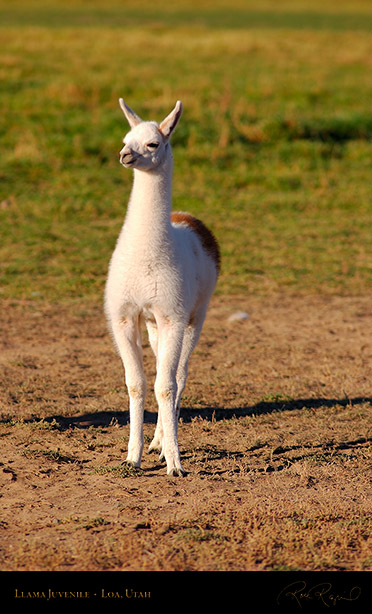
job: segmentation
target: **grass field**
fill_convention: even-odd
[[[221,243],[224,266],[218,292],[225,294],[281,290],[361,293],[370,288],[372,278],[371,253],[370,159],[372,126],[371,28],[372,12],[367,3],[356,14],[338,9],[337,14],[327,13],[323,21],[320,4],[302,11],[258,10],[254,3],[238,3],[237,15],[222,5],[202,7],[201,18],[190,2],[181,10],[159,8],[159,14],[130,2],[110,5],[38,2],[25,8],[17,3],[0,3],[1,69],[1,139],[3,153],[1,163],[1,288],[5,297],[31,298],[101,297],[107,260],[122,221],[132,177],[118,166],[118,153],[126,127],[117,100],[121,95],[146,118],[161,119],[179,97],[184,101],[185,113],[174,140],[175,156],[175,208],[186,209],[209,220]]]
[[[364,2],[203,0],[174,3],[133,2],[0,1],[0,291],[3,330],[1,426],[8,456],[1,458],[5,482],[0,561],[1,569],[118,569],[193,570],[372,569],[369,462],[371,455],[369,300],[372,280],[372,4]],[[222,250],[222,271],[213,308],[186,393],[183,432],[185,458],[192,475],[178,485],[165,479],[163,467],[146,468],[141,475],[124,475],[119,469],[127,432],[127,401],[120,368],[106,333],[102,312],[102,297],[108,261],[122,223],[132,178],[118,163],[118,154],[127,127],[117,101],[121,95],[143,118],[161,120],[181,98],[185,111],[174,137],[174,207],[202,217],[215,232]],[[251,319],[233,329],[226,324],[227,314],[238,307],[250,312]],[[52,521],[45,507],[48,499],[54,507]],[[147,429],[152,429],[153,412],[148,413]],[[284,500],[289,491],[295,504]]]

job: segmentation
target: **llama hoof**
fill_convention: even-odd
[[[127,459],[121,464],[126,466],[136,468],[140,468],[140,462],[136,462],[132,460],[128,459]]]
[[[183,477],[187,475],[187,472],[182,468],[178,468],[174,467],[167,472],[167,475],[171,477]]]
[[[161,443],[159,443],[153,440],[148,448],[148,453],[150,454],[154,452],[161,452],[162,447]]]

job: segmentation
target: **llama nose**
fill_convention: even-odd
[[[122,164],[126,164],[130,163],[135,160],[134,159],[133,151],[129,148],[126,145],[120,152],[120,163]]]

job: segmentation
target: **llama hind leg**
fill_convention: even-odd
[[[188,368],[190,357],[198,342],[205,318],[206,314],[206,307],[203,307],[194,315],[186,329],[185,329],[181,354],[177,371],[177,395],[176,399],[177,419],[178,420],[180,412],[180,407],[182,394],[185,388],[188,374]]]
[[[158,415],[154,436],[148,448],[148,452],[161,452],[159,460],[164,460],[164,457],[162,453],[163,437],[163,430],[160,411]],[[154,354],[156,359],[156,364],[158,359],[158,331],[156,323],[149,320],[146,324],[150,345]]]
[[[163,441],[164,433],[163,428],[160,411],[159,410],[157,422],[153,438],[148,448],[148,453],[155,452],[159,452],[159,461],[164,461],[165,458],[163,448]]]
[[[153,438],[148,448],[148,452],[160,452],[159,460],[164,460],[163,443],[163,428],[160,411],[159,411],[158,415],[157,422]]]
[[[125,374],[125,380],[128,392],[129,398],[130,432],[128,447],[127,463],[136,467],[140,467],[143,449],[143,429],[144,407],[146,392],[146,381],[143,366],[142,352],[140,332],[137,319],[129,320],[122,319],[113,324],[113,334],[124,366]]]

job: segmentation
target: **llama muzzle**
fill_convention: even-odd
[[[130,166],[135,162],[136,158],[137,157],[133,155],[133,151],[125,147],[120,152],[120,163],[124,166]]]

